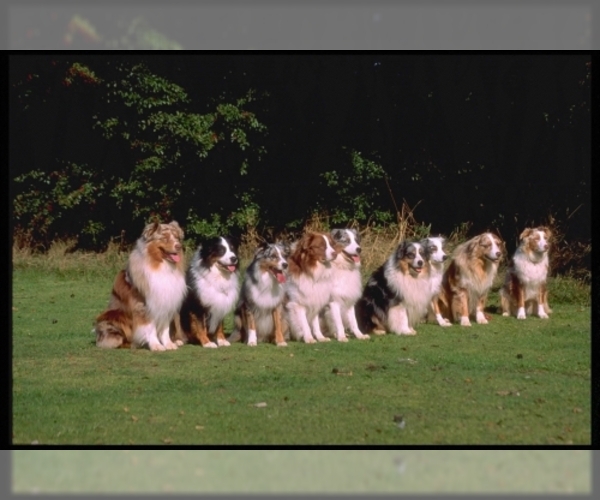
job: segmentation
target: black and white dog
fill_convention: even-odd
[[[186,276],[188,292],[181,309],[181,327],[185,335],[184,339],[194,343],[200,343],[203,347],[214,348],[218,346],[229,346],[223,331],[223,321],[225,317],[234,307],[239,295],[239,278],[238,273],[239,261],[233,243],[229,238],[221,236],[213,238],[199,246],[192,258]],[[208,337],[215,335],[216,344]]]
[[[427,250],[423,243],[415,241],[403,241],[384,264],[375,271],[368,281],[361,297],[356,306],[359,325],[363,332],[372,332],[379,335],[389,332],[406,335],[416,335],[414,327],[426,314],[432,298],[430,275],[431,268],[427,254]]]

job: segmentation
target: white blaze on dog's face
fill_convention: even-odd
[[[489,260],[495,262],[500,259],[502,255],[502,251],[500,243],[497,237],[490,233],[486,233],[481,236],[480,244],[484,249],[484,256]]]
[[[427,253],[430,261],[440,263],[445,261],[448,257],[448,256],[443,249],[443,245],[445,240],[441,237],[429,237],[424,241],[427,246]]]
[[[546,233],[542,230],[535,229],[531,237],[532,242],[531,246],[533,251],[537,253],[543,253],[549,250],[549,244]]]
[[[425,252],[423,247],[420,243],[412,242],[405,242],[399,249],[399,261],[403,261],[407,263],[411,273],[418,275],[422,272],[426,261]]]
[[[237,257],[235,253],[230,246],[226,239],[220,236],[221,244],[224,249],[223,254],[219,257],[218,261],[231,272],[234,272],[236,269]]]

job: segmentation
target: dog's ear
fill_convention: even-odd
[[[160,228],[160,224],[157,220],[146,225],[142,234],[142,235],[145,240],[149,240],[159,229]]]
[[[521,241],[522,241],[527,238],[531,235],[534,229],[532,228],[527,228],[520,234],[519,239]]]
[[[547,240],[551,240],[553,237],[553,233],[551,229],[546,226],[541,226],[537,228],[540,231],[544,232]]]
[[[334,228],[336,229],[332,229],[330,234],[333,240],[337,240],[343,238],[344,234],[344,229]]]
[[[287,259],[291,253],[293,251],[289,242],[285,240],[278,240],[276,243],[282,251],[283,257]]]
[[[169,223],[169,225],[175,233],[180,240],[184,240],[184,232],[182,228],[179,225],[177,221],[174,220]]]

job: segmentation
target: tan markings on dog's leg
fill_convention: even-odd
[[[190,311],[190,329],[192,337],[204,347],[211,348],[218,347],[215,343],[211,342],[208,336],[208,332],[206,326],[204,317],[198,318],[196,314]]]
[[[284,339],[282,327],[282,317],[281,319],[282,313],[281,306],[277,306],[272,312],[273,321],[275,332],[275,340],[277,346],[288,346]]]
[[[478,303],[476,309],[476,320],[478,324],[488,324],[488,321],[486,317],[484,312],[487,296],[487,294],[486,294],[479,298]]]
[[[247,339],[246,340],[248,346],[257,346],[257,336],[255,320],[254,316],[252,312],[245,303],[242,306],[243,329],[244,327]]]
[[[548,293],[547,286],[545,283],[541,285],[542,293],[542,297],[544,308],[546,314],[551,314],[552,310],[549,305],[548,300]]]
[[[230,344],[225,338],[223,327],[223,321],[221,321],[218,326],[216,334],[216,341],[218,346],[230,346]]]
[[[546,311],[547,304],[545,302],[547,294],[545,290],[545,286],[541,284],[537,299],[538,309],[537,313],[539,317],[544,319],[548,319],[548,315]]]
[[[469,319],[468,295],[467,291],[463,289],[459,289],[453,298],[453,302],[452,307],[453,307],[454,315],[459,317],[461,326],[471,326]]]

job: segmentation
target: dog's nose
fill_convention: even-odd
[[[444,255],[442,258],[443,261],[447,260],[448,256],[449,255]]]
[[[356,253],[359,254],[361,253],[361,247],[357,247],[356,249]]]
[[[502,254],[499,250],[497,253],[496,251],[496,256],[497,258],[501,257]]]
[[[174,246],[177,251],[179,251],[182,247],[180,243],[175,243],[175,245]]]
[[[282,263],[282,267],[283,269],[287,269],[288,268],[288,264],[289,263],[286,262]]]
[[[236,264],[238,262],[238,258],[236,256],[232,256],[230,259],[231,264]]]
[[[423,261],[422,260],[418,260],[417,262],[417,266],[420,267],[424,266],[423,265]]]
[[[337,252],[335,251],[333,251],[331,255],[331,260],[334,260],[337,256]]]

